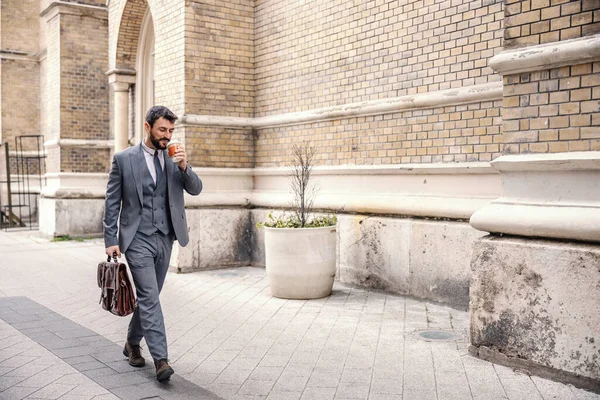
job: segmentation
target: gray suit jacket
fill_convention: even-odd
[[[114,156],[107,186],[103,222],[105,247],[113,246],[118,244],[121,252],[125,252],[133,239],[141,221],[143,188],[142,187],[142,176],[143,168],[148,169],[141,144],[116,153]],[[178,166],[165,156],[165,165],[163,177],[167,178],[167,189],[172,226],[174,230],[175,236],[181,246],[186,246],[189,240],[185,210],[183,189],[191,195],[198,195],[202,189],[202,182],[188,164],[185,172],[181,172]]]

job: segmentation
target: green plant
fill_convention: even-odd
[[[275,217],[269,212],[268,217],[269,221],[256,223],[258,228],[266,227],[279,228],[303,228],[333,226],[337,224],[337,217],[335,214],[315,217],[311,215],[314,201],[317,193],[317,188],[311,180],[311,176],[314,163],[315,148],[308,142],[303,142],[301,145],[294,144],[292,150],[292,161],[290,165],[291,171],[288,176],[294,197],[291,203],[292,214],[285,214]]]
[[[51,242],[55,242],[72,241],[83,242],[84,240],[84,238],[80,237],[72,237],[69,235],[60,235],[51,239]]]
[[[265,227],[278,228],[298,228],[302,227],[309,228],[332,226],[337,225],[337,215],[333,214],[333,215],[320,216],[314,217],[301,226],[301,222],[298,218],[296,214],[285,214],[275,217],[274,217],[271,212],[268,215],[268,221],[264,222],[260,222],[255,225],[259,228]]]

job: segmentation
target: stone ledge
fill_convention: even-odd
[[[400,166],[363,166],[317,167],[313,170],[314,180],[320,188],[314,204],[317,209],[342,210],[346,212],[364,212],[380,214],[408,215],[457,219],[467,219],[477,210],[499,195],[500,182],[498,174],[486,163],[463,163],[457,164],[404,165]],[[263,168],[238,170],[230,169],[194,168],[204,183],[205,191],[199,196],[186,196],[186,206],[193,207],[235,206],[245,207],[250,206],[270,208],[288,208],[292,199],[286,168]]]
[[[501,75],[510,75],[536,71],[547,70],[560,67],[593,62],[600,60],[600,35],[594,35],[576,39],[538,45],[502,52],[491,58],[488,65],[496,72]]]
[[[386,114],[405,111],[474,103],[478,102],[500,100],[502,99],[503,82],[493,82],[485,84],[476,85],[413,95],[347,104],[298,112],[253,118],[189,114],[181,117],[180,126],[222,126],[232,128],[266,128],[296,125],[354,117]]]
[[[45,9],[40,12],[40,17],[49,20],[61,14],[67,14],[81,16],[88,16],[108,20],[108,8],[105,6],[97,6],[61,1],[52,1]]]
[[[502,156],[491,163],[492,167],[500,172],[502,180],[502,196],[475,212],[469,220],[473,227],[483,231],[530,237],[554,238],[596,242],[600,242],[600,152],[575,152],[535,155]]]

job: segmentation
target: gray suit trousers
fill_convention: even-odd
[[[154,360],[168,359],[167,343],[164,320],[159,297],[168,269],[174,238],[173,232],[166,236],[158,232],[148,236],[138,232],[134,237],[125,254],[129,266],[132,274],[136,289],[138,304],[129,325],[127,340],[132,344],[138,344],[145,337],[148,349]]]

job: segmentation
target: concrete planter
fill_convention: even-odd
[[[325,297],[331,294],[336,272],[336,226],[331,227],[309,228],[265,228],[265,258],[267,275],[272,295],[276,297],[291,299],[312,299]]]

